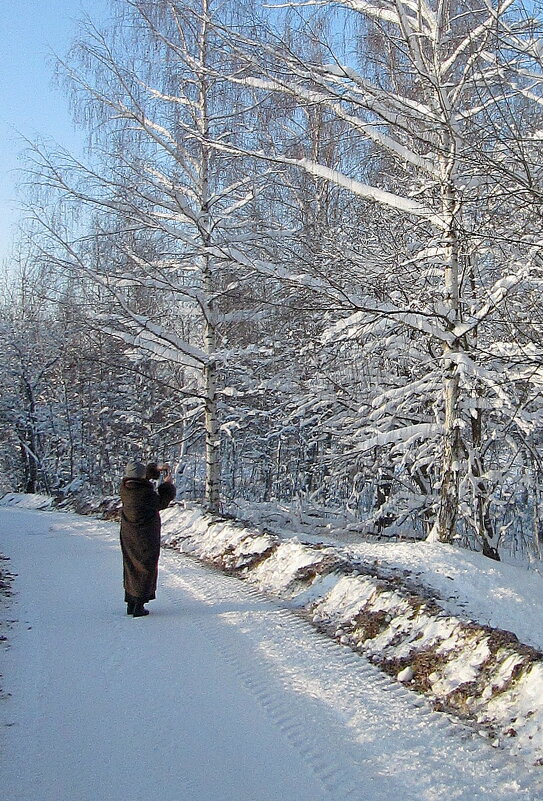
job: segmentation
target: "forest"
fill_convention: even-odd
[[[543,547],[543,304],[543,9],[540,3],[517,0],[320,0],[263,4],[256,0],[112,0],[109,24],[83,23],[69,53],[56,64],[58,85],[70,97],[75,122],[89,137],[85,159],[44,140],[28,144],[24,185],[26,213],[0,292],[0,463],[3,489],[63,496],[78,492],[114,495],[128,459],[160,460],[175,467],[180,498],[201,501],[210,513],[280,510],[382,537],[406,537],[464,545],[497,559],[504,550],[540,558]]]

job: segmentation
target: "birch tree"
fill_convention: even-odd
[[[215,5],[223,18],[231,12],[210,0],[183,3],[142,0],[120,3],[122,13],[116,35],[108,37],[89,25],[71,58],[81,69],[63,64],[62,69],[76,94],[76,107],[92,125],[93,150],[101,156],[92,166],[81,164],[66,154],[37,153],[42,185],[57,192],[64,209],[78,208],[79,221],[69,231],[61,230],[44,214],[39,215],[58,265],[98,284],[109,299],[110,313],[103,317],[103,328],[133,348],[186,369],[187,381],[183,397],[200,400],[204,416],[207,508],[218,511],[220,495],[220,428],[218,410],[222,364],[219,352],[220,304],[238,289],[245,262],[239,263],[235,254],[252,246],[246,232],[246,208],[252,201],[256,185],[240,168],[240,161],[213,151],[208,143],[229,132],[236,119],[241,127],[246,113],[239,96],[220,77],[219,63],[227,57],[214,40]],[[89,248],[82,208],[92,212],[96,248]],[[142,298],[159,298],[154,308],[145,301],[141,303]],[[211,64],[218,74],[210,77]]]
[[[509,415],[510,424],[524,426],[522,415],[516,414],[514,379],[505,390],[501,379],[480,366],[480,342],[489,336],[494,319],[505,313],[507,297],[535,269],[534,253],[529,242],[522,244],[514,268],[497,245],[505,234],[487,213],[488,232],[483,241],[477,228],[480,203],[489,211],[496,187],[489,170],[481,176],[481,166],[496,159],[495,119],[512,111],[511,98],[529,94],[540,78],[522,71],[518,58],[504,56],[512,24],[518,36],[524,25],[514,0],[463,7],[443,0],[416,4],[402,0],[362,3],[335,2],[347,19],[353,17],[366,49],[350,51],[348,59],[329,45],[329,64],[306,62],[292,40],[273,47],[243,39],[238,46],[246,53],[245,74],[231,74],[231,80],[261,92],[284,96],[300,107],[320,107],[341,121],[351,139],[369,156],[378,153],[387,171],[374,177],[362,158],[356,163],[333,166],[309,155],[300,157],[284,148],[254,155],[290,167],[348,191],[363,204],[377,204],[403,219],[411,241],[406,260],[416,268],[418,289],[407,287],[408,303],[392,292],[383,300],[354,286],[341,286],[341,308],[353,312],[333,330],[356,337],[371,324],[380,329],[402,326],[407,343],[412,336],[428,339],[434,379],[426,380],[427,409],[434,409],[435,420],[393,429],[376,442],[433,439],[440,461],[437,478],[439,494],[430,538],[450,542],[456,535],[459,512],[473,496],[463,519],[475,526],[485,554],[496,557],[498,537],[487,514],[490,499],[482,453],[491,432],[484,426],[485,405]],[[320,36],[320,28],[311,18],[316,7],[327,13],[331,3],[283,4],[311,15],[300,27],[299,38]],[[303,284],[338,299],[337,282],[315,275]],[[371,39],[380,45],[379,55],[366,48]]]

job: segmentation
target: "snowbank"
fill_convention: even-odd
[[[528,570],[526,564],[497,563],[476,552],[440,543],[387,543],[368,541],[349,545],[345,548],[349,560],[378,565],[381,572],[392,576],[399,573],[408,576],[413,586],[425,588],[424,594],[439,599],[440,606],[453,615],[473,619],[492,627],[513,631],[521,641],[543,651],[543,622],[542,605],[543,593],[542,562],[537,563]]]
[[[0,506],[18,507],[20,508],[38,510],[44,510],[52,507],[54,500],[51,496],[46,496],[38,494],[8,493],[0,499]]]
[[[164,545],[194,556],[251,582],[260,590],[288,599],[308,616],[315,626],[366,657],[407,686],[428,696],[437,708],[457,715],[479,728],[496,745],[543,765],[543,656],[538,649],[520,642],[513,633],[472,621],[446,611],[430,596],[417,591],[407,577],[387,566],[384,571],[375,560],[360,561],[362,548],[350,561],[342,550],[330,545],[308,545],[293,537],[283,541],[276,535],[249,529],[235,521],[204,515],[201,510],[172,507],[163,513]],[[476,585],[479,575],[473,565],[470,581]]]

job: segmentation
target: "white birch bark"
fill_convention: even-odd
[[[205,501],[208,512],[215,513],[219,512],[220,498],[220,432],[217,405],[217,389],[218,373],[215,355],[217,335],[216,330],[216,311],[213,299],[214,287],[212,258],[209,253],[212,242],[211,224],[209,212],[210,192],[209,188],[210,152],[209,144],[208,81],[205,72],[208,58],[209,16],[208,0],[202,0],[201,28],[199,38],[199,74],[198,125],[201,147],[200,182],[200,196],[201,214],[198,226],[203,245],[202,266],[202,277],[203,291],[202,308],[204,315],[204,348],[207,360],[203,368],[204,388],[205,462],[206,466],[205,489]]]
[[[458,355],[461,349],[460,339],[444,343],[443,360],[444,364],[443,377],[444,425],[442,459],[440,471],[440,490],[438,507],[434,524],[428,537],[430,541],[452,542],[456,532],[456,521],[458,513],[460,464],[464,451],[459,425],[460,377],[458,370]],[[444,300],[448,324],[452,330],[459,321],[459,276],[458,239],[456,225],[457,204],[451,178],[452,163],[443,165],[443,186],[442,191],[443,217],[447,227],[444,238]]]

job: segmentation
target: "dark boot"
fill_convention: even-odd
[[[143,602],[135,601],[134,608],[132,613],[134,617],[137,617],[149,615],[149,611],[144,607]]]
[[[127,604],[127,613],[128,615],[132,615],[134,611],[135,606],[135,602],[133,601],[128,601]]]

